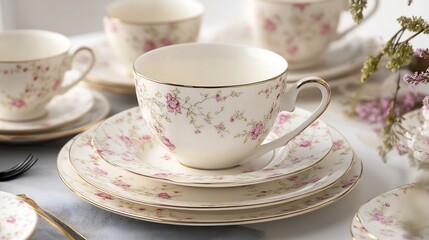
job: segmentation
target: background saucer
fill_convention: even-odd
[[[44,132],[34,133],[23,133],[19,134],[15,133],[0,133],[0,142],[15,143],[21,144],[24,143],[33,143],[50,140],[82,132],[94,125],[105,118],[109,114],[110,110],[110,105],[107,99],[101,94],[96,92],[92,92],[94,100],[94,105],[89,112],[85,114],[85,116],[71,123],[66,124],[58,128],[49,130]]]
[[[18,122],[4,121],[0,120],[0,133],[22,133],[46,131],[72,122],[89,112],[93,108],[94,102],[93,95],[90,90],[80,87],[73,88],[63,95],[54,97],[46,107],[47,113],[44,117],[33,120]]]

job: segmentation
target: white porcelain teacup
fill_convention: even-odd
[[[330,89],[324,80],[316,77],[310,77],[299,81],[286,90],[287,61],[276,53],[260,48],[223,44],[190,43],[165,47],[144,54],[137,59],[134,66],[137,96],[144,120],[152,132],[179,160],[185,166],[202,169],[219,169],[232,167],[284,145],[318,118],[327,107],[330,101]],[[311,116],[297,128],[284,136],[269,143],[261,145],[273,125],[276,118],[280,111],[294,111],[297,94],[306,87],[318,87],[322,93],[321,104]]]
[[[309,67],[317,63],[320,57],[327,48],[331,42],[340,39],[360,25],[353,25],[341,32],[337,32],[337,28],[342,11],[346,10],[348,6],[348,0],[252,0],[254,12],[252,22],[254,36],[256,43],[260,46],[276,52],[280,54],[288,60],[290,69],[299,69]],[[377,8],[379,0],[375,0],[377,5],[366,16],[363,22],[373,15]]]
[[[23,121],[37,118],[46,114],[45,105],[55,96],[64,93],[77,84],[89,71],[94,63],[94,55],[89,48],[82,47],[70,54],[71,41],[66,37],[57,33],[39,30],[13,30],[0,33],[0,119],[14,121]],[[84,51],[91,53],[91,60],[88,64],[88,66],[76,79],[65,82],[63,81],[65,72],[72,68],[72,62],[77,53]]]
[[[107,7],[107,14],[104,20],[105,33],[112,49],[117,58],[121,61],[131,74],[134,60],[143,53],[161,47],[174,44],[181,43],[193,42],[197,40],[204,10],[202,4],[195,0],[122,0],[110,3]]]

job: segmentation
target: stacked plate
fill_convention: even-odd
[[[140,109],[134,108],[118,114],[78,136],[63,147],[58,158],[58,169],[60,177],[71,190],[87,201],[99,207],[125,216],[148,221],[182,225],[228,225],[253,223],[269,221],[291,217],[315,210],[334,202],[346,194],[356,185],[362,174],[362,165],[350,145],[340,133],[319,120],[293,139],[287,146],[268,153],[241,166],[224,170],[199,170],[182,166],[152,135],[141,119]],[[267,141],[277,138],[295,127],[311,113],[297,108],[293,113],[281,113]]]
[[[8,121],[0,120],[0,141],[20,143],[27,142],[34,142],[52,139],[61,137],[81,132],[98,122],[106,117],[110,110],[110,106],[106,98],[100,94],[80,87],[75,87],[63,95],[53,98],[46,108],[48,113],[41,118],[27,121]]]

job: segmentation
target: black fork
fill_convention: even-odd
[[[0,181],[5,181],[10,180],[20,175],[28,170],[37,162],[38,158],[36,158],[32,155],[30,153],[24,161],[9,169],[2,171],[0,171]]]

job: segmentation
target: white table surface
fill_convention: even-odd
[[[150,223],[130,219],[106,212],[87,203],[75,195],[62,183],[57,174],[56,167],[56,157],[60,149],[70,138],[69,137],[33,145],[18,145],[0,144],[0,169],[7,168],[22,160],[27,154],[31,153],[39,157],[39,161],[31,170],[21,177],[15,180],[7,182],[0,182],[0,190],[15,193],[24,193],[33,198],[42,206],[62,218],[80,231],[90,239],[264,239],[293,239],[297,240],[330,239],[351,239],[349,228],[353,215],[362,204],[381,193],[410,182],[414,175],[414,170],[409,167],[407,158],[391,154],[388,163],[384,164],[379,156],[376,146],[379,142],[378,135],[373,131],[374,127],[360,120],[347,118],[343,113],[346,108],[340,103],[346,97],[334,91],[332,103],[329,108],[321,118],[341,132],[351,144],[364,164],[364,171],[361,181],[353,191],[341,200],[319,210],[292,218],[271,222],[241,226],[223,227],[182,227]],[[376,18],[377,22],[387,24],[382,28],[372,22],[358,30],[363,34],[378,34],[383,37],[389,36],[396,27],[378,14]],[[137,105],[135,97],[104,92],[112,104],[112,114]],[[62,239],[60,234],[41,220],[36,233],[33,239]],[[409,12],[404,1],[398,0],[402,3],[392,3],[383,0],[382,9],[394,11],[387,15],[391,20],[397,17],[403,8],[405,13]],[[318,96],[307,94],[299,98],[299,106],[309,110],[314,109],[318,103]],[[417,12],[424,13],[422,8],[429,9],[429,3],[416,0]],[[85,42],[88,36],[73,38],[80,43]],[[416,44],[423,45],[428,41],[420,40]]]

